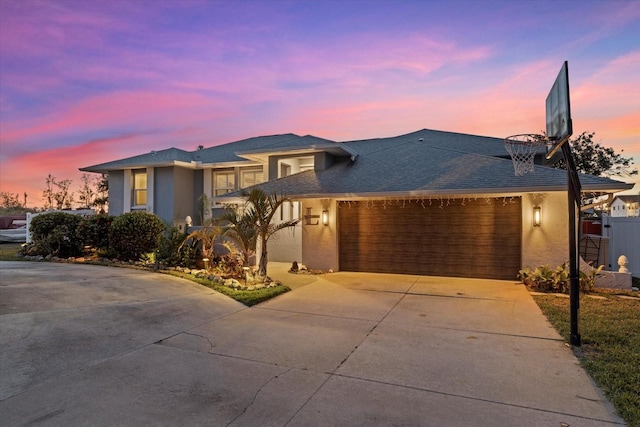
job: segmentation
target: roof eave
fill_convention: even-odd
[[[171,160],[171,161],[137,164],[122,165],[114,166],[109,166],[109,164],[102,164],[81,168],[78,169],[83,172],[106,173],[110,171],[139,169],[151,167],[169,167],[176,166],[191,169],[196,169],[199,167],[198,162],[193,161],[189,162]]]
[[[567,190],[567,186],[562,185],[558,186],[552,186],[488,188],[458,189],[426,190],[416,190],[392,192],[360,192],[338,193],[301,193],[297,194],[293,193],[283,195],[297,199],[315,199],[324,198],[341,200],[354,199],[381,198],[389,197],[395,198],[458,196],[496,197],[508,195],[514,196],[529,193],[561,192]],[[600,192],[613,193],[628,190],[633,188],[633,184],[616,183],[611,184],[587,185],[582,188],[582,192]],[[238,200],[239,196],[235,196],[227,197],[222,196],[214,198],[217,203],[234,203]]]
[[[270,157],[275,156],[312,154],[320,152],[327,152],[339,156],[352,156],[357,155],[356,151],[342,143],[325,143],[321,144],[311,144],[307,146],[299,146],[283,147],[276,149],[260,149],[237,152],[235,154],[239,157],[258,162],[264,162]]]

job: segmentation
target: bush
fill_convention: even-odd
[[[165,227],[164,223],[155,215],[147,212],[129,212],[116,217],[111,224],[109,235],[109,245],[111,249],[118,253],[118,258],[126,260],[138,260],[142,254],[155,251],[158,247]]]
[[[176,266],[188,267],[190,268],[195,265],[196,255],[196,245],[186,244],[183,245],[186,239],[186,234],[174,226],[167,228],[167,232],[163,234],[157,249],[156,260],[161,263],[171,267]]]
[[[116,217],[104,214],[100,214],[83,218],[79,225],[77,232],[78,236],[83,239],[83,244],[91,246],[97,249],[106,250],[109,248],[109,231],[111,224]]]
[[[29,255],[49,255],[61,257],[74,257],[82,254],[83,244],[82,240],[77,233],[78,226],[84,219],[80,216],[62,212],[52,212],[38,215],[32,218],[30,225],[30,230],[32,238],[32,244],[27,247],[25,252]]]

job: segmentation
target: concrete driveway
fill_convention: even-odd
[[[320,276],[289,276],[284,265],[270,263],[271,274],[295,286],[294,291],[250,309],[204,287],[172,277],[134,270],[49,263],[1,262],[0,267],[0,425],[102,426],[125,425],[282,426],[412,425],[455,426],[482,425],[519,426],[600,426],[623,424],[581,368],[571,352],[547,322],[524,287],[513,282],[396,275],[337,273]]]

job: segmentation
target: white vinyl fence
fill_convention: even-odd
[[[603,236],[609,237],[609,264],[606,269],[614,271],[618,270],[617,260],[621,255],[625,255],[629,261],[628,268],[633,277],[640,277],[640,217],[615,217],[605,216],[602,218],[603,232]]]

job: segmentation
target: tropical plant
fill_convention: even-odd
[[[156,260],[161,263],[168,266],[177,266],[192,267],[195,263],[196,248],[194,244],[185,244],[187,234],[175,226],[167,226],[167,230],[163,235],[158,246],[156,253]]]
[[[253,226],[259,242],[261,250],[258,272],[260,276],[267,277],[268,251],[267,243],[272,236],[281,230],[292,227],[298,224],[299,220],[290,220],[274,224],[272,222],[275,215],[284,202],[289,201],[287,197],[280,197],[275,193],[267,194],[261,189],[257,188],[253,188],[248,191],[243,190],[242,196],[245,200],[245,211],[246,221]]]
[[[203,258],[210,260],[213,260],[215,256],[215,247],[217,242],[224,232],[224,228],[214,223],[210,223],[210,224],[197,229],[188,234],[184,242],[180,245],[179,250],[182,250],[187,244],[191,244],[191,242],[198,242],[200,246],[200,250]]]
[[[584,292],[591,292],[596,283],[597,278],[601,276],[604,265],[600,265],[599,267],[595,268],[591,267],[587,272],[580,270],[580,290]]]
[[[524,284],[534,290],[544,292],[555,292],[568,293],[570,289],[569,271],[567,263],[562,264],[553,270],[546,265],[540,266],[533,270],[529,267],[520,270],[518,276]],[[579,281],[580,291],[587,293],[592,291],[597,277],[599,277],[604,266],[602,265],[597,268],[591,268],[587,271],[580,271],[580,279]]]
[[[223,227],[223,237],[228,238],[242,256],[242,261],[243,267],[249,266],[251,256],[255,254],[257,238],[256,229],[249,216],[240,214],[234,211],[228,211],[218,219],[218,223]]]

